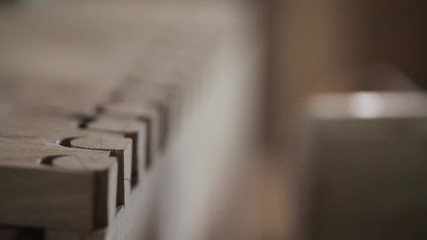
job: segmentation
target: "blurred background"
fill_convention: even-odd
[[[427,22],[425,1],[417,0],[234,0],[116,1],[2,0],[0,8],[0,92],[2,101],[20,101],[31,109],[33,99],[38,99],[38,104],[53,108],[71,101],[76,103],[68,108],[77,112],[88,102],[101,102],[105,94],[133,78],[172,83],[183,87],[173,92],[184,96],[179,103],[171,101],[174,109],[168,143],[158,158],[163,159],[149,174],[149,178],[132,203],[133,222],[127,226],[127,232],[136,232],[127,239],[257,239],[264,240],[287,239],[346,239],[427,239],[427,195],[425,191],[427,146],[426,130],[427,104],[424,94],[427,83]],[[52,86],[59,82],[77,90],[69,96]],[[27,81],[36,81],[39,87],[28,87]],[[122,95],[133,90],[123,87]],[[19,90],[10,91],[11,86]]]

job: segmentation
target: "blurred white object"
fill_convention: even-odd
[[[350,94],[324,95],[313,98],[309,104],[309,109],[303,130],[302,144],[298,152],[298,200],[299,208],[297,224],[301,239],[314,240],[362,239],[366,240],[395,239],[425,239],[427,235],[424,227],[427,223],[427,195],[424,189],[427,182],[427,97],[420,93],[390,93],[367,92]]]

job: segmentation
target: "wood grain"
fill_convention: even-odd
[[[141,122],[146,125],[146,137],[143,141],[146,143],[145,148],[145,166],[148,167],[153,163],[157,153],[159,151],[160,139],[162,135],[161,132],[161,126],[160,113],[154,107],[147,104],[137,104],[124,103],[120,104],[109,104],[104,106],[104,111],[103,115],[114,118],[119,119],[131,119],[134,121]]]
[[[24,155],[19,158],[13,157],[14,164],[9,164],[2,162],[0,170],[1,180],[4,184],[0,186],[1,192],[6,193],[1,197],[0,223],[10,225],[40,227],[48,227],[54,229],[93,229],[108,225],[108,221],[112,219],[111,213],[115,207],[115,201],[110,198],[114,195],[117,183],[117,165],[114,158],[87,156],[67,156],[54,158],[52,164],[38,162],[37,155],[33,152],[32,164],[28,155]],[[60,159],[60,164],[55,164],[56,159]],[[3,156],[7,157],[7,153],[3,152]],[[79,164],[69,162],[78,162]]]
[[[54,240],[58,239],[65,240],[123,240],[127,238],[125,238],[124,225],[123,227],[124,221],[125,213],[124,207],[119,207],[117,211],[116,215],[114,219],[107,228],[97,230],[93,231],[71,231],[51,230],[47,230],[45,234],[45,240]]]
[[[136,239],[141,231],[154,232],[158,229],[149,229],[157,220],[151,217],[159,215],[161,201],[159,192],[166,190],[159,183],[166,181],[168,161],[157,161],[168,152],[169,143],[186,123],[189,116],[197,116],[199,104],[204,97],[203,90],[213,87],[205,82],[222,76],[205,77],[217,62],[219,40],[223,40],[227,20],[218,22],[204,14],[187,14],[198,11],[200,7],[192,6],[174,8],[175,4],[133,3],[127,1],[119,3],[79,3],[49,4],[19,9],[15,12],[2,8],[0,16],[0,31],[4,37],[1,41],[7,47],[0,49],[0,156],[0,170],[5,172],[0,178],[5,178],[0,185],[0,194],[10,190],[10,196],[0,200],[0,209],[2,224],[12,224],[15,228],[33,226],[43,229],[47,240],[129,239],[129,235]],[[98,159],[110,163],[108,170],[98,170]],[[79,123],[87,120],[86,128],[79,127]],[[133,198],[132,207],[125,206]]]
[[[116,133],[123,136],[125,138],[131,139],[132,145],[132,167],[131,179],[132,187],[138,183],[139,175],[144,172],[145,168],[147,164],[147,144],[146,142],[149,137],[148,134],[146,122],[129,119],[120,119],[103,116],[97,118],[97,119],[88,123],[87,129],[94,131],[108,132],[112,133]]]
[[[106,151],[112,156],[116,158],[118,163],[117,186],[117,206],[123,206],[127,200],[129,196],[131,188],[132,157],[132,145],[130,139],[121,139],[105,138],[100,137],[96,138],[75,138],[70,141],[70,147],[77,148]]]

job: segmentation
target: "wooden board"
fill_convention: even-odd
[[[107,228],[100,229],[93,231],[68,231],[52,230],[50,229],[45,232],[45,240],[54,240],[58,239],[65,240],[121,240],[126,239],[124,230],[125,218],[126,216],[124,207],[119,207],[117,211],[116,215],[114,219]]]
[[[126,239],[126,235],[138,239],[134,232],[139,232],[138,224],[127,219],[130,211],[134,217],[143,216],[150,227],[156,220],[150,216],[159,214],[161,200],[158,192],[164,191],[164,186],[157,183],[166,181],[167,162],[155,163],[167,153],[168,143],[186,122],[189,115],[196,116],[200,101],[205,97],[203,90],[212,88],[205,80],[216,80],[214,76],[205,77],[218,63],[218,44],[223,37],[219,30],[228,24],[205,19],[204,14],[188,15],[189,9],[130,3],[107,3],[98,5],[90,3],[65,3],[19,9],[10,12],[0,9],[0,32],[5,33],[1,43],[9,47],[0,49],[0,149],[8,153],[0,156],[0,171],[14,170],[13,174],[3,175],[20,186],[12,192],[25,200],[19,211],[0,208],[7,213],[0,217],[0,224],[13,225],[17,228],[36,227],[45,231],[45,239]],[[104,159],[111,165],[107,175],[97,169],[78,169],[80,162],[88,163]],[[64,207],[69,207],[77,215],[62,218]],[[108,176],[109,181],[98,188],[98,175]],[[49,198],[63,199],[65,205],[50,205]],[[30,175],[32,182],[26,186],[20,175]],[[38,211],[29,219],[25,214],[34,209]],[[14,206],[11,196],[3,206]],[[9,190],[12,186],[0,184],[0,189]],[[63,185],[60,175],[65,173],[67,182]],[[127,204],[132,198],[137,200],[127,209]],[[40,191],[44,193],[33,197],[32,191]],[[108,210],[101,211],[104,201],[108,206]],[[72,202],[77,197],[83,198],[82,202]],[[43,164],[38,164],[37,159],[42,159]]]
[[[2,150],[2,158],[9,161],[2,161],[0,171],[1,184],[0,189],[2,193],[0,213],[0,224],[39,227],[47,227],[55,229],[93,229],[107,226],[112,219],[116,203],[115,199],[117,184],[117,164],[114,158],[103,157],[99,154],[80,154],[74,151],[62,151],[60,155],[50,155],[58,152],[47,146],[39,145],[36,150],[29,150],[27,145],[22,145],[21,141],[14,142],[9,141],[7,146],[2,140],[2,148],[6,147],[15,153],[10,154],[6,151]],[[38,154],[45,154],[43,159]],[[19,157],[15,152],[19,150]]]

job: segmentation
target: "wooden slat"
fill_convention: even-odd
[[[0,210],[0,224],[41,227],[45,233],[45,239],[108,240],[125,239],[126,234],[138,238],[136,234],[125,232],[127,223],[138,224],[126,219],[130,212],[145,217],[147,212],[159,214],[160,194],[140,190],[148,188],[143,179],[153,183],[164,181],[166,162],[156,167],[156,160],[167,151],[167,143],[183,122],[183,118],[191,112],[203,96],[201,87],[210,88],[205,75],[215,63],[211,62],[222,36],[218,31],[221,24],[202,16],[192,16],[187,8],[172,8],[148,4],[123,3],[86,4],[75,3],[67,6],[53,4],[46,7],[18,9],[12,13],[0,8],[0,31],[4,37],[1,42],[9,47],[0,49],[0,150],[5,153],[0,156],[0,167],[1,175],[0,192],[11,191],[11,196],[0,200],[0,204],[5,201]],[[126,209],[127,201],[133,199],[149,199],[149,203],[134,201],[133,208]],[[111,165],[101,170],[91,165],[94,161]],[[23,199],[21,205],[13,202],[14,198]],[[163,174],[152,173],[160,168]],[[29,218],[26,213],[35,212]],[[78,126],[85,121],[85,127]],[[37,163],[40,158],[44,164]],[[9,185],[5,181],[14,182]]]
[[[13,158],[14,164],[2,163],[0,170],[2,183],[0,188],[3,193],[1,200],[0,219],[0,224],[14,225],[18,226],[47,227],[55,229],[94,229],[100,227],[107,226],[110,221],[116,205],[114,199],[115,191],[117,183],[117,165],[115,159],[107,158],[96,158],[92,156],[64,155],[64,157],[53,158],[53,164],[43,164],[38,162],[37,155],[33,152],[33,164],[29,162],[31,154],[25,155],[20,158]],[[3,151],[2,156],[7,159],[9,154]],[[15,147],[14,152],[22,150]],[[56,165],[57,160],[62,162]],[[37,153],[43,151],[38,149]]]

